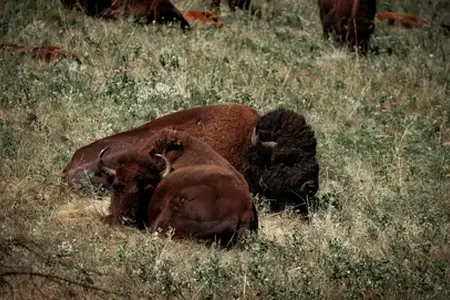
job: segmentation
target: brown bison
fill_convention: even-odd
[[[400,25],[406,28],[420,27],[424,25],[428,25],[429,21],[428,20],[417,17],[404,13],[382,12],[376,15],[377,18],[381,21],[387,20],[389,25]]]
[[[328,39],[330,33],[334,33],[335,39],[338,43],[342,44],[346,43],[351,51],[356,50],[365,55],[368,51],[370,38],[373,33],[375,28],[374,19],[376,12],[376,0],[318,0],[319,6],[324,38]]]
[[[141,17],[146,18],[146,23],[151,24],[154,22],[158,24],[169,23],[174,21],[179,22],[182,29],[188,29],[190,28],[189,24],[176,7],[168,0],[88,0],[61,0],[63,4],[69,8],[77,7],[83,9],[88,15],[109,18],[117,18],[119,15]]]
[[[150,137],[164,128],[184,131],[206,143],[227,160],[238,170],[242,172],[241,157],[254,125],[259,116],[255,110],[247,106],[238,104],[220,104],[208,106],[198,107],[177,112],[159,118],[133,129],[103,138],[79,149],[74,153],[71,160],[63,171],[64,179],[69,182],[78,183],[83,179],[83,170],[94,171],[94,176],[90,179],[94,183],[99,183],[107,186],[97,168],[95,162],[98,154],[104,147],[109,147],[108,156],[105,156],[105,161],[109,159],[110,154],[120,151],[127,151],[135,147],[141,147],[146,144]]]
[[[81,65],[81,61],[76,53],[72,52],[69,53],[67,50],[64,50],[59,47],[51,45],[47,45],[42,47],[37,47],[31,48],[33,47],[20,46],[13,44],[0,44],[0,50],[5,51],[13,51],[14,53],[22,55],[27,54],[34,58],[47,61],[48,62],[56,60],[59,60],[64,57],[69,57]]]
[[[161,229],[166,232],[170,227],[175,230],[174,237],[190,237],[219,240],[223,246],[233,245],[240,240],[246,229],[257,231],[258,223],[257,214],[250,195],[248,186],[244,178],[232,165],[209,146],[185,132],[167,129],[163,129],[150,138],[147,144],[140,149],[114,154],[116,163],[110,167],[102,159],[107,147],[100,152],[97,164],[106,180],[111,183],[111,198],[110,215],[105,219],[112,224],[132,225],[140,228]]]
[[[316,161],[316,140],[313,131],[302,116],[292,111],[280,108],[260,116],[255,110],[247,106],[238,104],[220,104],[190,109],[167,115],[152,121],[134,129],[107,137],[92,143],[77,150],[69,163],[63,171],[64,181],[78,183],[83,179],[83,172],[90,171],[95,174],[90,178],[91,183],[101,184],[107,188],[111,185],[103,178],[95,161],[99,152],[107,146],[110,150],[104,159],[106,165],[115,166],[113,153],[130,151],[135,147],[142,147],[156,133],[165,128],[183,131],[199,139],[210,146],[240,172],[243,174],[249,185],[251,192],[261,194],[272,199],[272,208],[276,210],[281,209],[286,204],[303,205],[307,197],[314,196],[318,188],[319,167]],[[302,205],[301,209],[306,212],[307,207]]]
[[[186,20],[192,24],[192,22],[199,22],[198,28],[200,29],[204,27],[204,26],[221,27],[223,26],[223,22],[219,19],[216,13],[216,12],[208,10],[203,11],[195,10],[189,10],[187,11],[181,11],[182,15],[184,16]]]

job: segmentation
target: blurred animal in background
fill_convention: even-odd
[[[175,22],[179,22],[182,29],[190,29],[189,24],[178,9],[168,0],[60,0],[67,7],[71,9],[75,7],[82,10],[87,14],[91,16],[95,16],[107,18],[118,18],[122,16],[132,16],[145,18],[147,24],[157,23],[158,24],[165,24]]]
[[[47,61],[47,62],[59,60],[63,58],[68,58],[72,59],[81,65],[81,61],[78,56],[75,52],[70,52],[59,47],[51,45],[47,45],[42,47],[34,47],[20,46],[13,44],[9,44],[8,43],[0,45],[0,51],[9,51],[21,55],[29,55],[34,58]]]
[[[376,16],[380,21],[384,21],[387,20],[389,25],[400,25],[406,28],[421,27],[429,24],[429,21],[425,19],[417,17],[404,13],[385,12],[381,12],[376,15]]]
[[[192,24],[193,22],[197,22],[198,24],[198,28],[200,29],[206,26],[216,27],[219,28],[223,26],[223,22],[219,19],[215,11],[207,10],[203,11],[195,10],[190,10],[186,11],[181,11],[182,14],[186,20]]]
[[[347,44],[350,51],[357,51],[364,55],[367,53],[371,36],[375,30],[374,19],[376,12],[376,0],[318,0],[323,31],[323,35],[325,39],[329,38],[330,34],[334,35],[335,41],[342,45]]]

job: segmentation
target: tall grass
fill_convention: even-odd
[[[76,51],[84,62],[80,68],[66,60],[48,64],[4,53],[0,57],[0,295],[8,299],[87,299],[106,298],[157,299],[161,298],[208,299],[450,299],[450,91],[450,39],[439,30],[439,23],[450,18],[449,1],[402,1],[401,10],[432,19],[432,27],[408,30],[377,22],[373,43],[383,48],[393,47],[393,54],[359,58],[322,39],[316,1],[270,0],[261,19],[251,20],[242,12],[230,13],[223,2],[224,28],[182,33],[178,28],[142,26],[130,19],[113,22],[91,18],[62,8],[58,0],[38,1],[7,1],[0,15],[1,41],[32,46],[53,44]],[[282,105],[303,114],[316,132],[321,170],[319,192],[320,204],[313,209],[311,223],[307,224],[289,212],[278,214],[267,213],[263,199],[257,199],[262,231],[247,240],[245,249],[228,251],[212,249],[194,241],[175,241],[157,234],[103,225],[99,217],[108,208],[108,197],[101,197],[94,191],[84,197],[60,191],[60,173],[76,149],[104,136],[132,128],[162,115],[192,107],[225,102],[245,103],[263,113]],[[203,1],[173,1],[180,8],[203,9]],[[395,1],[379,1],[378,10],[389,10]]]

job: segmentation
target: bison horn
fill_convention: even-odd
[[[261,142],[262,145],[268,148],[274,148],[277,144],[277,142],[272,141],[269,141],[265,142]]]
[[[163,159],[165,163],[165,170],[160,173],[161,177],[162,178],[166,177],[171,171],[172,167],[170,162],[166,156],[159,154],[157,154],[155,155]]]
[[[109,148],[110,147],[105,147],[107,148],[102,149],[98,156],[99,160],[99,168],[101,171],[103,173],[109,176],[114,177],[116,176],[116,172],[114,169],[106,167],[103,163],[103,162],[102,158],[104,154]]]
[[[251,144],[254,146],[256,146],[257,142],[258,144],[259,139],[257,135],[256,134],[256,127],[254,127],[253,130],[251,138]]]
[[[265,147],[270,148],[274,148],[277,144],[277,142],[272,141],[262,142],[260,141],[258,136],[256,133],[256,127],[254,127],[253,130],[251,138],[251,143],[254,147],[255,146],[259,143]]]

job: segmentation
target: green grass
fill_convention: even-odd
[[[377,22],[373,43],[383,48],[392,47],[394,54],[359,58],[322,39],[316,1],[272,0],[261,20],[249,20],[242,12],[230,13],[223,2],[224,28],[183,33],[177,28],[142,26],[127,20],[113,22],[91,18],[62,8],[57,0],[39,1],[7,1],[0,13],[1,41],[32,46],[54,44],[77,52],[83,62],[82,68],[75,68],[66,60],[50,64],[0,53],[0,295],[6,299],[86,299],[109,298],[151,299],[168,298],[191,299],[450,299],[450,145],[450,38],[438,30],[439,23],[450,19],[449,1],[403,1],[401,10],[432,20],[432,27],[408,30]],[[95,192],[83,197],[60,190],[60,173],[76,149],[104,136],[132,128],[157,117],[186,108],[224,102],[245,103],[263,113],[282,105],[304,114],[316,132],[321,170],[318,196],[322,201],[314,208],[310,225],[301,221],[292,213],[272,214],[265,209],[264,199],[257,199],[262,227],[258,235],[249,237],[244,249],[227,251],[209,248],[197,242],[173,240],[126,228],[110,228],[99,221],[108,206],[109,197],[99,198]],[[203,1],[174,1],[178,8],[203,9]],[[379,1],[378,11],[389,10],[395,1]],[[31,272],[37,276],[22,276]]]

